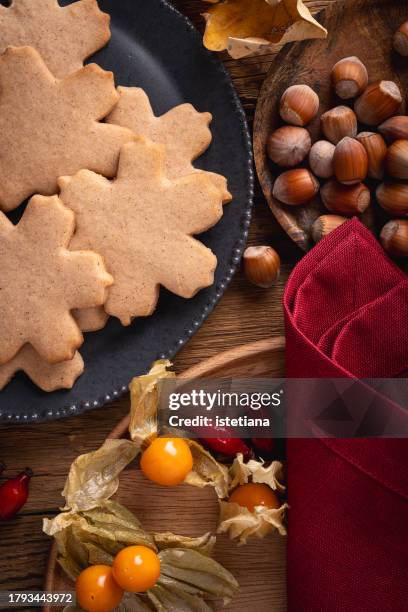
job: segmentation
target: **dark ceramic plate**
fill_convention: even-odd
[[[213,142],[210,148],[197,162],[198,167],[225,175],[234,198],[232,203],[225,206],[223,219],[200,239],[216,253],[219,262],[213,286],[200,292],[192,300],[185,300],[162,290],[157,310],[150,318],[136,319],[130,327],[123,327],[112,317],[104,330],[87,335],[81,351],[86,365],[84,373],[70,391],[60,391],[48,394],[40,391],[20,372],[0,394],[0,422],[37,422],[65,417],[100,406],[125,392],[132,377],[146,371],[155,359],[173,356],[201,325],[223,293],[237,266],[245,243],[251,214],[253,179],[251,144],[242,108],[229,79],[220,62],[203,48],[201,38],[188,20],[163,0],[100,0],[100,8],[111,15],[112,38],[108,46],[91,59],[106,69],[114,71],[117,85],[144,87],[149,95],[156,114],[162,114],[175,105],[190,101],[199,111],[210,111],[213,115]]]

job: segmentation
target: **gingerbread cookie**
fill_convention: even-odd
[[[81,68],[85,59],[103,47],[110,40],[110,17],[99,9],[96,0],[81,0],[64,7],[59,6],[58,0],[12,0],[11,7],[0,6],[0,53],[4,52],[7,47],[12,46],[16,47],[27,46],[34,47],[40,54],[50,70],[56,77],[61,78]]]
[[[8,48],[0,58],[0,209],[8,211],[14,209],[25,199],[34,193],[49,195],[56,193],[58,176],[73,174],[84,167],[109,177],[115,176],[120,148],[124,143],[135,139],[133,133],[129,129],[98,122],[111,111],[118,98],[114,85],[112,73],[106,72],[93,63],[61,80],[56,79],[47,68],[37,51],[28,47]]]
[[[84,309],[74,310],[73,315],[78,324],[82,332],[93,332],[98,331],[104,328],[109,318],[109,316],[106,312],[103,306],[99,307],[96,307]]]
[[[73,212],[65,208],[57,196],[50,197],[34,196],[30,201],[18,225],[13,225],[3,213],[0,217],[0,259],[1,263],[0,318],[0,365],[11,361],[26,343],[30,343],[43,359],[52,364],[73,359],[76,349],[83,343],[83,336],[71,313],[72,309],[103,305],[106,298],[106,289],[114,281],[106,271],[101,256],[92,252],[82,251],[72,252],[67,248],[74,232],[75,220]]]
[[[105,308],[108,314],[118,317],[124,325],[129,325],[133,317],[150,315],[155,309],[161,285],[180,296],[190,298],[200,289],[213,284],[216,256],[192,236],[207,230],[219,221],[222,215],[222,195],[207,174],[198,172],[171,181],[165,177],[165,148],[140,137],[137,142],[126,144],[121,151],[117,179],[112,181],[84,169],[72,177],[64,177],[59,180],[61,190],[60,199],[76,214],[76,231],[70,245],[70,249],[91,249],[101,254],[108,270],[114,276],[114,283],[109,290]]]
[[[173,108],[159,118],[154,115],[148,96],[141,88],[134,88],[118,87],[120,98],[118,103],[107,118],[107,122],[131,129],[137,135],[146,137],[155,143],[165,145],[166,149],[165,176],[170,179],[177,178],[197,171],[192,164],[210,145],[212,137],[209,127],[212,117],[208,112],[200,113],[190,103],[182,104]],[[231,200],[231,195],[228,191],[226,178],[216,173],[209,173],[212,177],[214,183],[222,193],[222,198],[224,203]]]
[[[73,359],[55,364],[50,364],[41,359],[38,354],[28,343],[18,353],[12,360],[5,364],[0,366],[0,389],[4,388],[18,371],[22,371],[40,388],[45,391],[50,392],[60,389],[71,389],[78,377],[83,373],[84,367],[84,362],[79,352],[75,352]]]

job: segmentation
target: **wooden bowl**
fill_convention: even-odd
[[[199,489],[187,485],[171,488],[163,488],[145,479],[134,463],[122,472],[118,492],[114,498],[134,512],[148,530],[171,531],[179,534],[197,536],[209,531],[215,532],[218,513],[218,504],[213,488]],[[215,558],[231,571],[240,583],[240,592],[230,605],[223,609],[227,611],[246,612],[251,608],[260,612],[284,612],[286,608],[286,539],[275,532],[262,540],[252,541],[246,545],[239,547],[224,535],[217,537]],[[256,342],[229,350],[190,368],[181,374],[182,378],[205,378],[233,376],[237,378],[259,377],[270,378],[284,376],[284,338],[278,338]],[[63,573],[56,561],[57,554],[56,546],[52,545],[45,578],[44,590],[52,592],[74,591],[74,586]],[[108,437],[117,439],[127,436],[129,417],[124,417]],[[44,612],[55,612],[56,608],[45,607]]]
[[[341,58],[356,55],[367,66],[370,82],[378,79],[395,80],[405,95],[408,89],[408,63],[406,59],[398,56],[392,49],[393,34],[400,24],[408,19],[408,4],[401,0],[339,0],[329,6],[316,17],[329,31],[327,39],[312,40],[287,45],[276,57],[264,82],[257,104],[254,126],[254,150],[257,172],[264,194],[273,213],[288,235],[306,252],[313,244],[310,230],[315,219],[326,211],[318,197],[308,205],[296,207],[286,206],[272,196],[274,179],[282,170],[270,162],[266,155],[266,143],[268,135],[283,123],[277,110],[280,97],[288,86],[298,83],[309,84],[318,94],[321,102],[318,117],[308,126],[313,142],[320,138],[320,115],[338,104],[353,105],[336,97],[331,86],[330,73],[333,65]],[[374,231],[378,231],[389,218],[374,201],[362,217],[362,221]]]

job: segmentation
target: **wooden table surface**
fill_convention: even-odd
[[[128,396],[105,407],[81,416],[48,424],[4,427],[0,428],[0,459],[6,463],[9,474],[15,474],[30,465],[34,472],[29,500],[20,516],[9,522],[0,525],[0,590],[41,590],[50,541],[42,532],[42,517],[55,515],[62,500],[60,496],[70,463],[79,454],[96,449],[128,409]],[[246,281],[241,271],[238,272],[218,305],[199,331],[175,358],[175,369],[180,371],[225,349],[256,340],[284,334],[281,302],[283,289],[290,272],[302,254],[276,223],[257,185],[252,224],[248,244],[270,244],[279,252],[282,262],[281,278],[274,288],[266,290],[255,288]],[[236,88],[240,96],[251,127],[258,93],[274,55],[269,53],[236,61],[225,55],[221,56],[231,74]],[[174,4],[191,18],[202,31],[202,19],[200,15],[205,5],[199,0],[175,0]],[[327,3],[313,2],[314,8]]]

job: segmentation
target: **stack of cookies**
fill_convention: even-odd
[[[182,104],[157,118],[143,89],[115,87],[113,75],[94,64],[83,66],[84,60],[107,43],[110,37],[109,17],[99,10],[96,0],[80,0],[62,8],[56,0],[13,0],[11,7],[0,6],[0,211],[0,380],[0,389],[21,369],[45,391],[71,387],[85,367],[78,351],[85,331],[97,331],[105,325],[109,316],[117,317],[126,326],[135,318],[151,315],[156,308],[160,285],[187,299],[213,283],[217,257],[193,236],[210,229],[221,218],[223,204],[231,199],[224,176],[193,168],[193,162],[211,143],[210,113],[198,113],[190,104]],[[18,207],[30,198],[18,224],[14,226],[5,213]]]

